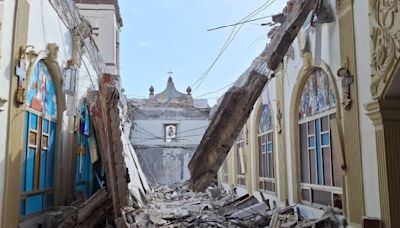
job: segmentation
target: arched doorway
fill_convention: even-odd
[[[20,216],[23,217],[31,215],[53,207],[54,203],[54,175],[56,143],[57,109],[56,89],[52,78],[47,67],[41,59],[33,68],[29,78],[26,96],[25,128],[24,131],[24,150],[22,163],[22,167],[20,203]]]

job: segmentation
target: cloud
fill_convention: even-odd
[[[138,46],[136,47],[141,48],[147,48],[151,46],[150,43],[149,43],[145,41],[142,41],[136,45]]]

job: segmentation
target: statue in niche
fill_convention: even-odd
[[[352,76],[349,70],[347,62],[344,67],[340,68],[337,72],[337,76],[341,78],[341,83],[343,95],[342,104],[345,110],[349,110],[351,107],[352,102],[351,95],[351,84],[354,82],[353,75]]]

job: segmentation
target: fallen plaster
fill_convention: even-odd
[[[316,2],[315,0],[290,0],[282,13],[283,23],[275,28],[270,32],[271,42],[250,67],[225,94],[219,102],[217,109],[213,114],[210,124],[189,164],[189,169],[191,174],[190,185],[194,191],[204,191],[215,177],[244,124],[248,118],[257,99],[260,95],[265,85],[272,76],[271,72],[276,70],[306,19],[313,8]]]

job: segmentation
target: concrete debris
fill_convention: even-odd
[[[125,210],[127,219],[124,221],[133,221],[129,226],[138,228],[147,227],[216,227],[290,227],[339,227],[340,224],[333,210],[328,210],[321,218],[313,220],[304,220],[296,206],[290,206],[273,210],[264,202],[259,202],[254,196],[246,195],[238,198],[235,193],[229,193],[215,186],[207,189],[205,193],[195,193],[188,189],[188,182],[181,186],[170,186],[160,185],[152,186],[152,190],[146,197],[147,205],[137,210]],[[213,193],[219,192],[218,196]]]

